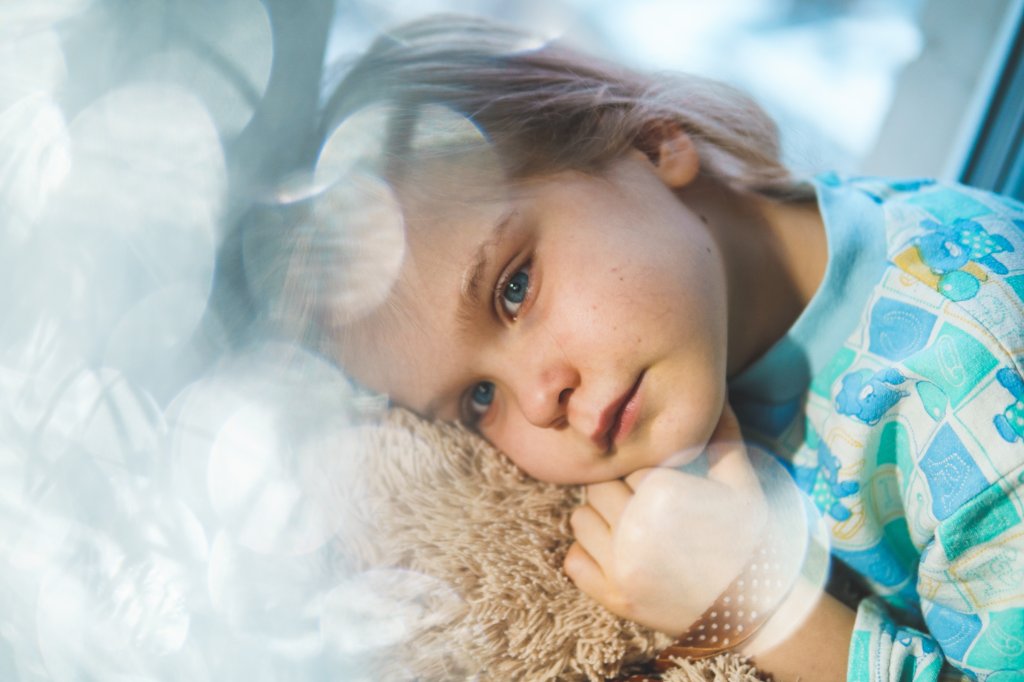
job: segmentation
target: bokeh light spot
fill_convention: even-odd
[[[83,556],[51,571],[41,582],[37,614],[37,636],[48,670],[56,681],[79,680],[84,676],[99,679],[122,678],[127,674],[143,680],[155,675],[161,664],[160,659],[181,649],[188,635],[191,620],[184,602],[185,588],[179,571],[168,561],[157,555],[135,558],[129,557],[103,535],[83,535]]]
[[[272,31],[266,9],[259,0],[228,0],[212,3],[201,0],[174,3],[172,10],[174,24],[181,27],[181,41],[149,57],[138,65],[137,76],[149,80],[177,84],[188,89],[201,99],[220,133],[228,138],[238,135],[249,122],[268,85],[273,55]]]
[[[321,621],[323,637],[338,656],[351,656],[389,647],[412,639],[415,633],[449,622],[463,609],[463,602],[454,591],[438,579],[428,575],[400,569],[372,569],[355,575],[333,589],[327,596]]]

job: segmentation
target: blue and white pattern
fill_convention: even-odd
[[[824,367],[813,376],[798,414],[784,431],[758,431],[756,412],[777,407],[759,400],[736,408],[749,432],[786,459],[798,483],[814,499],[830,529],[834,555],[865,577],[876,596],[860,603],[850,653],[848,680],[937,680],[942,671],[957,670],[973,681],[1024,680],[1024,333],[1024,205],[971,188],[929,181],[891,182],[875,178],[844,180],[832,176],[818,180],[833,190],[864,194],[880,207],[881,224],[862,224],[858,230],[885,230],[888,261],[852,333]],[[829,203],[822,201],[822,212],[829,221]]]

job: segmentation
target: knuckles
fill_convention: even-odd
[[[631,586],[635,589],[641,589],[653,582],[656,576],[656,571],[652,569],[655,564],[651,563],[654,558],[647,552],[642,554],[634,552],[622,554],[616,557],[615,576],[619,585]]]
[[[569,519],[570,526],[574,531],[578,530],[584,515],[588,512],[584,511],[587,507],[583,506],[578,506],[571,513]]]
[[[617,616],[631,620],[638,620],[637,615],[638,614],[636,601],[631,600],[622,590],[616,590],[605,596],[605,600],[599,600],[606,609]]]
[[[579,547],[578,543],[573,543],[567,551],[562,563],[563,570],[567,576],[575,582],[575,575],[577,574],[579,557],[578,558]]]
[[[585,568],[589,558],[585,550],[579,542],[574,542],[570,547],[563,560],[563,569],[566,574],[581,589],[585,589],[579,584],[585,573]]]

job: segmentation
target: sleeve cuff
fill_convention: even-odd
[[[943,664],[941,650],[933,639],[917,630],[896,625],[889,615],[883,601],[876,597],[872,597],[859,602],[850,648],[847,678],[849,682],[930,682],[938,680]]]

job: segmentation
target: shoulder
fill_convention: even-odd
[[[986,274],[1003,275],[1011,268],[1024,269],[1024,205],[1010,198],[960,184],[920,181],[911,189],[901,189],[901,185],[890,185],[888,193],[880,197],[886,219],[890,257],[897,257],[909,248],[916,248],[924,265],[937,274],[958,270],[965,271],[983,269],[975,274],[980,277]]]
[[[1007,196],[956,182],[927,177],[905,178],[847,175],[830,172],[817,175],[814,180],[820,187],[845,188],[863,193],[877,203],[890,208],[901,205],[916,206],[938,218],[974,217],[992,214],[1006,214],[1024,219],[1024,203]]]
[[[907,451],[905,475],[916,469],[936,505],[936,518],[944,518],[963,502],[1019,467],[1024,458],[1024,231],[1024,204],[971,187],[928,180],[896,181],[874,178],[843,180],[850,189],[868,194],[885,211],[889,261],[882,277],[869,296],[856,328],[823,373],[815,378],[810,407],[819,406],[819,424],[851,435],[856,442]]]
[[[1010,220],[1013,229],[1023,232],[1009,217],[1020,209],[1007,202],[1008,212],[993,213],[939,223],[932,207],[946,201],[968,201],[974,192],[953,189],[953,196],[913,204],[915,228],[902,231],[906,240],[896,243],[883,277],[871,293],[856,329],[848,338],[827,375],[817,378],[820,393],[828,400],[827,409],[848,426],[873,427],[907,435],[918,467],[933,468],[932,475],[945,476],[952,460],[979,458],[986,461],[974,492],[1018,467],[1024,459],[1024,252],[1024,242],[1018,237],[1011,241],[998,227]],[[957,475],[949,483],[966,493],[965,479]],[[979,198],[997,204],[1001,199],[981,191]],[[972,467],[964,460],[961,474]]]
[[[940,232],[947,236],[980,238],[983,232],[1005,236],[1014,248],[1005,250],[1024,259],[1024,204],[1012,198],[954,182],[925,178],[898,179],[873,176],[857,176],[845,177],[830,172],[815,178],[819,186],[843,189],[862,194],[883,208],[891,250],[898,250],[919,240],[922,235]],[[1003,246],[1002,239],[996,238],[996,242]]]
[[[1024,205],[1009,198],[958,184],[925,179],[845,178],[821,176],[818,183],[840,190],[861,193],[881,207],[886,222],[887,264],[864,304],[857,324],[841,348],[813,381],[808,409],[834,425],[857,431],[866,428],[890,432],[902,425],[915,435],[913,451],[931,451],[937,467],[953,449],[991,452],[992,474],[997,478],[1018,465],[1024,443]]]
[[[886,265],[867,300],[856,329],[846,344],[848,353],[863,354],[882,363],[905,362],[925,356],[935,357],[943,372],[960,375],[968,367],[950,368],[948,364],[962,357],[976,376],[989,366],[1007,366],[1018,374],[1024,373],[1024,203],[973,187],[927,179],[896,180],[876,177],[843,178],[832,174],[817,177],[818,185],[865,196],[881,208],[886,236]]]
[[[878,314],[895,315],[909,311],[915,323],[925,319],[942,323],[936,329],[957,327],[986,346],[1002,348],[1019,373],[1024,362],[1024,205],[1013,199],[960,184],[927,180],[896,181],[873,178],[849,180],[851,186],[870,195],[882,207],[886,230],[888,270]]]

